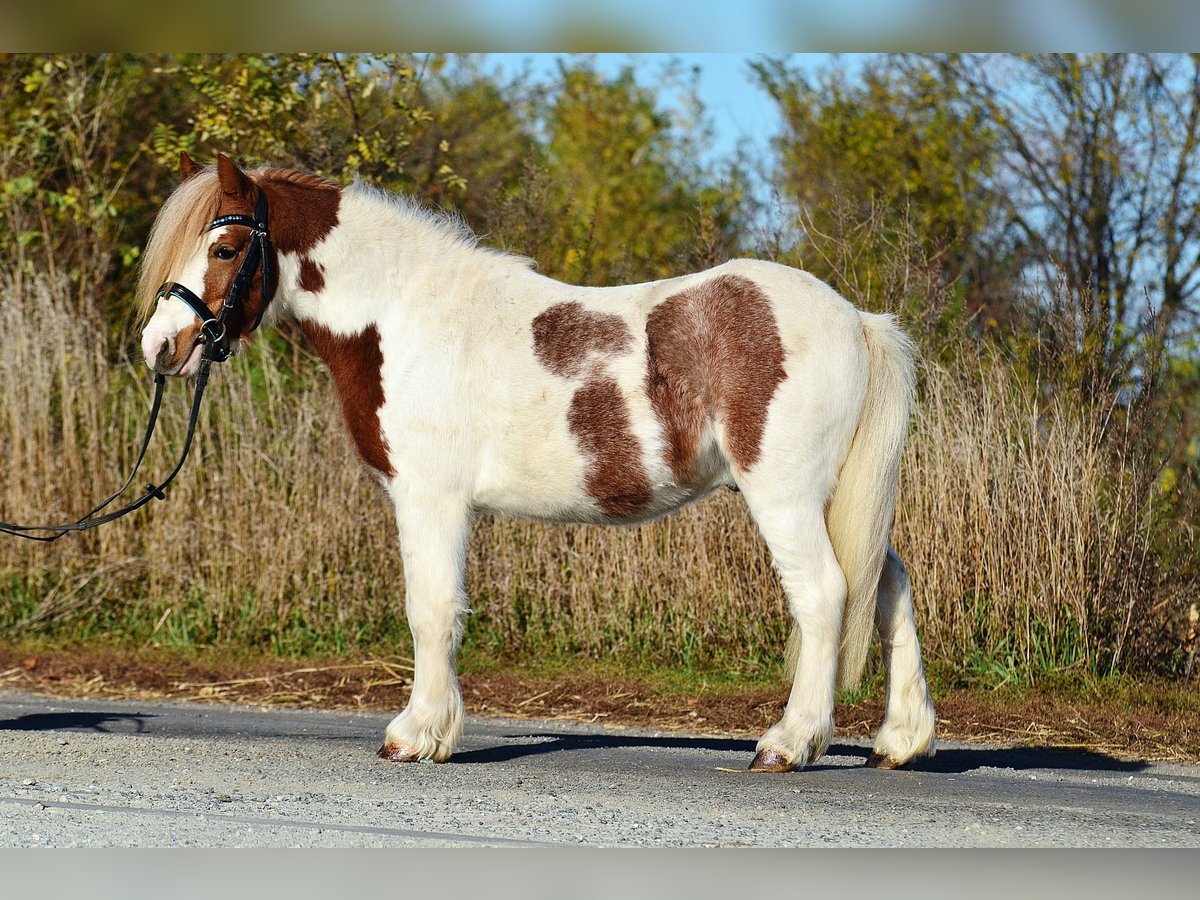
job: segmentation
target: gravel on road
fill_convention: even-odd
[[[52,698],[0,693],[0,846],[265,846],[1200,846],[1200,767],[1120,761],[1095,753],[951,743],[910,771],[889,772],[864,768],[868,745],[843,739],[814,768],[784,775],[747,774],[754,743],[725,737],[613,729],[558,722],[469,718],[462,747],[448,764],[398,764],[379,761],[374,754],[389,717],[381,714]]]

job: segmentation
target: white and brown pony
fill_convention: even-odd
[[[625,525],[666,515],[722,486],[739,488],[774,557],[799,637],[794,682],[783,718],[762,736],[751,769],[783,771],[810,764],[825,752],[833,732],[834,691],[860,682],[872,628],[880,636],[887,677],[886,714],[869,764],[891,767],[934,752],[934,714],[923,673],[908,576],[889,542],[900,460],[913,398],[914,365],[911,344],[889,316],[863,313],[808,273],[763,261],[736,260],[703,272],[651,283],[603,288],[568,286],[536,273],[527,259],[482,247],[461,224],[359,183],[346,187],[305,173],[267,168],[244,172],[222,155],[214,168],[200,169],[184,155],[181,183],[157,218],[144,258],[140,289],[147,320],[141,341],[148,363],[155,371],[188,376],[199,365],[201,317],[160,283],[183,285],[216,314],[250,245],[249,218],[266,206],[271,251],[228,319],[232,338],[244,340],[263,310],[262,272],[273,276],[268,317],[294,318],[332,373],[348,429],[363,461],[394,503],[406,581],[406,608],[415,648],[415,677],[409,705],[388,725],[380,755],[393,761],[448,760],[461,734],[464,711],[455,668],[465,610],[464,563],[472,517],[483,512],[553,521]]]

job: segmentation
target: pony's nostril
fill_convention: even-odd
[[[170,355],[170,342],[168,338],[156,336],[147,336],[143,341],[143,352],[148,366],[153,369],[157,369],[166,356]]]

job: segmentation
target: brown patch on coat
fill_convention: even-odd
[[[266,192],[269,210],[271,240],[277,253],[295,254],[299,257],[300,267],[299,285],[304,290],[315,294],[322,290],[325,282],[323,270],[307,254],[322,242],[338,224],[342,186],[312,174],[287,170],[267,169],[260,176],[260,189]]]
[[[327,328],[307,320],[300,320],[300,327],[330,370],[339,396],[344,420],[360,456],[365,463],[390,478],[395,474],[389,459],[387,444],[380,427],[379,410],[384,402],[381,369],[383,361],[378,328],[373,324],[354,336],[336,335]]]
[[[271,236],[277,252],[304,255],[320,244],[339,223],[339,211],[342,187],[321,177],[302,172],[268,169],[260,177],[260,185],[266,192],[269,208]],[[252,206],[246,213],[254,214]]]
[[[532,325],[535,354],[542,365],[555,374],[568,378],[577,377],[585,371],[590,358],[616,355],[630,351],[633,341],[629,327],[619,315],[588,311],[578,302],[555,304],[534,318]]]
[[[573,394],[568,413],[568,424],[580,447],[591,463],[585,479],[586,488],[604,514],[613,518],[629,518],[646,508],[652,500],[651,486],[641,458],[641,445],[631,428],[631,422],[626,402],[616,381],[597,372]]]
[[[565,378],[588,377],[573,395],[568,411],[568,425],[579,447],[590,463],[585,478],[585,488],[605,515],[617,519],[630,518],[646,508],[654,495],[641,459],[641,443],[633,432],[627,404],[615,379],[603,374],[603,359],[631,351],[633,344],[632,330],[619,315],[589,311],[576,301],[550,306],[532,321],[535,355],[546,370]]]
[[[318,293],[324,288],[324,277],[323,268],[308,257],[301,257],[299,284],[301,289],[314,294]]]
[[[709,421],[722,419],[729,455],[737,466],[746,471],[758,461],[769,404],[779,384],[787,377],[783,367],[784,352],[775,318],[766,295],[754,282],[739,276],[725,275],[670,296],[651,311],[647,321],[647,393],[666,434],[665,458],[677,480],[685,484],[691,475],[702,434]]]

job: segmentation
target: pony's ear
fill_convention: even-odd
[[[224,194],[230,197],[241,198],[250,198],[254,196],[255,187],[253,182],[239,167],[223,154],[218,154],[217,161],[217,170],[219,182]]]
[[[201,171],[201,167],[194,162],[186,151],[180,151],[180,169],[181,181],[185,182],[197,174]]]

